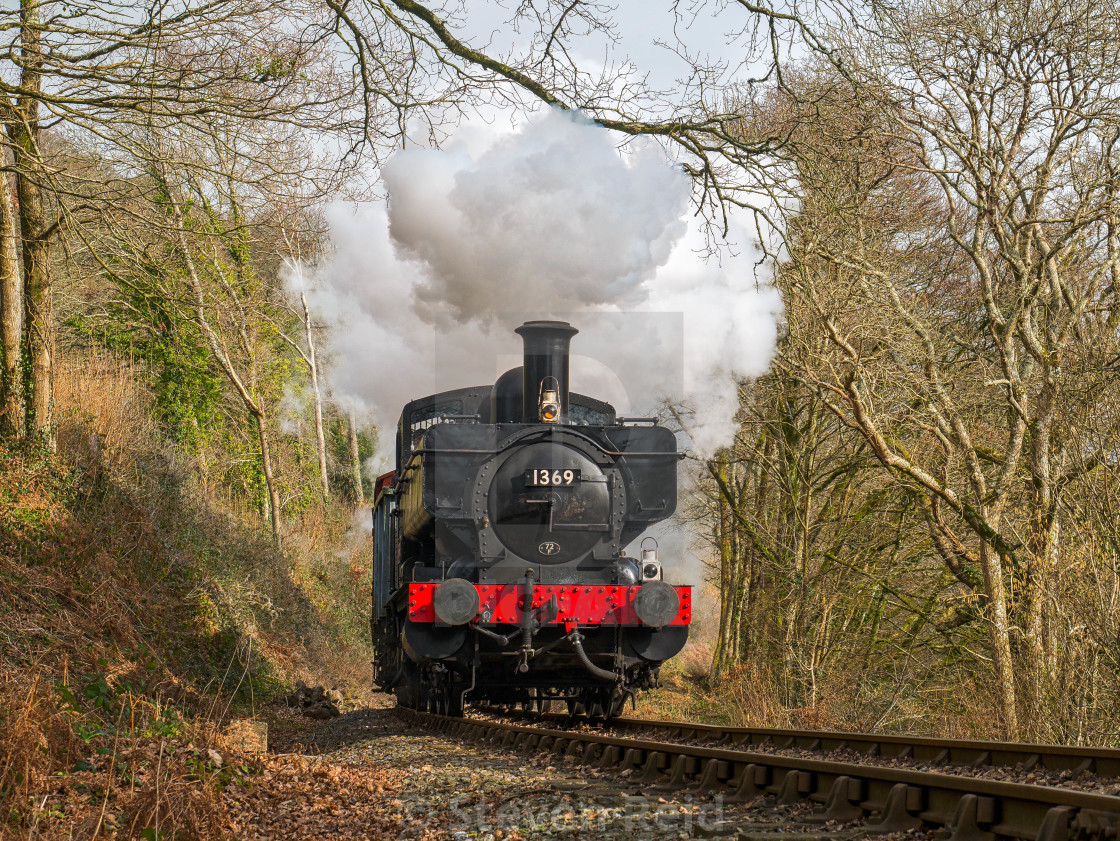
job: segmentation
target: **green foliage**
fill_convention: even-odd
[[[152,169],[147,173],[152,183],[155,210],[166,219],[167,227],[155,226],[137,241],[116,237],[112,258],[100,262],[105,293],[102,305],[72,317],[68,325],[82,338],[141,363],[148,376],[161,429],[177,444],[198,455],[203,486],[221,489],[242,508],[267,513],[268,496],[256,423],[207,336],[197,308],[192,278],[198,279],[204,304],[202,317],[253,400],[265,413],[269,434],[276,437],[279,411],[285,394],[304,392],[309,376],[304,363],[286,337],[301,334],[299,320],[287,309],[275,279],[264,267],[271,266],[268,250],[260,248],[261,230],[234,205],[219,209],[202,188],[192,185],[193,192],[177,197],[178,215],[172,204],[172,194],[160,171]],[[313,441],[289,440],[277,443],[272,455],[285,517],[296,515],[319,502],[318,465]],[[194,272],[190,274],[177,235],[170,234],[180,217],[194,256]]]
[[[358,429],[357,437],[358,441],[359,463],[364,465],[367,459],[371,458],[376,450],[378,438],[376,428],[368,427]],[[362,476],[363,491],[366,499],[372,499],[375,479],[366,475],[363,469]]]
[[[87,682],[83,693],[85,698],[89,699],[95,707],[103,711],[109,710],[116,698],[116,693],[108,683],[104,674],[87,675]]]
[[[147,370],[161,427],[170,438],[195,450],[207,442],[221,424],[228,421],[224,408],[226,384],[213,362],[202,338],[194,324],[168,306],[155,286],[144,284],[151,277],[145,276],[119,285],[119,293],[108,300],[99,320],[80,315],[71,320],[70,327],[106,348],[141,362]]]
[[[49,499],[67,506],[73,502],[83,482],[83,471],[78,467],[60,470],[54,463],[52,450],[41,436],[30,435],[19,439],[3,439],[4,446],[0,448],[0,474],[18,475],[43,488]],[[5,513],[0,520],[0,538],[6,531],[36,541],[44,535],[51,518],[51,509],[42,499],[21,493],[22,487],[13,483],[0,483],[0,511]]]

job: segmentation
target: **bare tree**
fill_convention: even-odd
[[[5,98],[1,103],[14,157],[22,245],[24,314],[22,322],[24,354],[28,363],[28,398],[25,404],[27,430],[39,432],[53,442],[52,425],[53,421],[52,360],[54,349],[53,300],[48,249],[49,230],[43,193],[48,174],[41,146],[42,127],[40,109],[43,86],[44,52],[40,3],[35,0],[21,0],[18,25],[20,79],[14,102]]]
[[[21,357],[23,302],[23,286],[20,274],[17,237],[11,187],[6,173],[0,173],[0,354],[2,354],[3,368],[0,372],[0,431],[10,435],[22,432],[24,417],[24,405],[22,389],[22,362]]]
[[[245,301],[250,294],[243,281],[236,285],[227,281],[228,264],[216,253],[212,243],[203,242],[201,247],[192,244],[187,234],[188,221],[183,212],[184,202],[171,183],[164,181],[167,205],[175,228],[177,244],[187,273],[194,324],[203,334],[213,357],[236,391],[253,421],[259,441],[262,468],[268,500],[266,510],[271,523],[273,538],[279,548],[282,542],[282,509],[272,451],[272,441],[267,414],[258,383],[257,343],[252,336],[252,314]],[[206,284],[195,258],[195,250],[200,251],[209,271],[211,283]],[[207,287],[216,285],[224,292],[226,307],[217,306],[215,296],[207,294]],[[232,253],[232,262],[239,260],[236,242],[227,242],[227,252]],[[237,232],[222,231],[223,236],[237,238]],[[237,345],[238,354],[232,351],[231,344]]]
[[[682,157],[682,166],[696,179],[701,210],[718,225],[724,225],[729,208],[755,206],[757,187],[786,138],[779,134],[743,132],[742,93],[781,85],[784,63],[795,49],[831,53],[807,15],[815,12],[814,2],[799,8],[742,0],[699,11],[674,1],[662,14],[684,27],[692,14],[723,14],[736,36],[727,56],[708,57],[690,53],[680,40],[663,46],[689,63],[686,78],[670,90],[655,89],[645,80],[648,70],[611,51],[619,40],[612,6],[592,0],[517,3],[504,32],[516,35],[517,47],[498,53],[464,35],[472,11],[467,3],[436,8],[414,0],[364,0],[348,3],[329,0],[340,38],[360,69],[365,96],[396,110],[400,137],[406,141],[409,121],[424,125],[429,135],[440,138],[439,120],[481,102],[520,104],[527,99],[584,114],[603,127],[626,135],[656,138]],[[606,50],[611,60],[580,61],[590,43],[596,56]]]
[[[329,483],[327,469],[326,449],[323,425],[323,402],[319,379],[319,367],[314,336],[314,329],[305,291],[301,291],[300,298],[303,316],[304,337],[307,348],[306,356],[301,349],[300,354],[308,368],[313,396],[316,443],[323,496],[324,500],[329,497]]]
[[[291,261],[287,269],[300,277],[298,282],[300,309],[298,316],[303,329],[303,338],[306,350],[290,337],[283,330],[279,331],[281,336],[299,355],[308,369],[312,392],[314,416],[314,427],[321,485],[322,499],[329,499],[329,483],[326,448],[323,421],[323,398],[319,380],[320,368],[315,339],[315,327],[307,299],[302,270],[302,256],[298,245],[288,233],[282,230],[285,243]]]
[[[1090,471],[1109,469],[1112,449],[1087,420],[1115,422],[1115,385],[1108,354],[1115,345],[1120,118],[1120,72],[1110,58],[1120,47],[1112,3],[1021,0],[985,10],[941,0],[869,6],[864,28],[839,37],[855,88],[841,135],[818,132],[797,150],[795,180],[805,192],[798,217],[816,223],[790,225],[789,292],[816,314],[828,351],[801,366],[838,418],[861,435],[893,479],[920,495],[932,544],[961,586],[982,598],[1000,718],[1006,734],[1016,737],[1043,725],[1039,712],[1050,693],[1063,691],[1050,678],[1063,635],[1051,595],[1059,589],[1061,541],[1069,526],[1070,489]]]
[[[0,36],[4,59],[0,64],[0,117],[13,161],[6,169],[16,181],[25,313],[22,328],[29,378],[26,384],[28,429],[52,437],[53,405],[51,381],[55,340],[51,247],[61,232],[112,206],[114,194],[131,191],[145,158],[143,143],[154,126],[171,123],[204,136],[213,126],[242,121],[288,126],[292,132],[335,132],[345,145],[349,134],[361,139],[377,129],[358,123],[358,115],[348,111],[354,86],[331,66],[330,23],[314,5],[295,0],[281,4],[249,0],[222,0],[141,7],[125,2],[57,4],[40,0],[21,0],[18,11],[0,11]],[[48,139],[62,137],[101,156],[119,183],[82,184],[80,175],[51,160]],[[336,175],[341,165],[337,159],[329,168],[306,166],[300,174],[306,182]]]

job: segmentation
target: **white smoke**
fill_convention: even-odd
[[[530,312],[566,312],[605,308],[629,308],[641,304],[646,295],[642,287],[668,259],[673,244],[683,236],[690,189],[689,180],[652,145],[623,159],[613,144],[611,134],[577,118],[552,110],[473,158],[465,151],[416,150],[397,153],[381,173],[389,192],[390,233],[404,255],[420,261],[427,269],[414,294],[421,317],[440,323],[480,319],[496,309]]]
[[[378,462],[387,469],[397,415],[408,400],[449,388],[490,383],[503,371],[520,364],[520,339],[510,331],[524,319],[554,316],[573,321],[582,333],[573,340],[572,389],[613,402],[622,413],[649,413],[664,399],[686,404],[693,447],[703,456],[732,441],[738,404],[737,380],[763,374],[774,352],[781,306],[776,290],[756,274],[760,254],[745,229],[737,231],[737,250],[727,249],[717,259],[707,257],[702,226],[689,217],[690,180],[656,145],[631,142],[623,154],[614,146],[618,136],[569,114],[552,111],[532,116],[517,129],[482,141],[474,128],[469,143],[399,152],[382,172],[389,205],[332,206],[328,215],[335,252],[311,273],[309,298],[319,318],[330,325],[333,360],[330,378],[334,396],[368,408],[380,428]]]
[[[764,278],[756,278],[762,256],[745,227],[734,224],[731,231],[739,245],[735,251],[704,258],[705,234],[697,224],[678,242],[668,263],[661,268],[650,287],[646,308],[658,311],[683,313],[684,389],[679,398],[691,411],[686,420],[695,452],[706,457],[732,442],[738,428],[734,418],[739,408],[739,381],[761,376],[769,367],[776,345],[779,319],[783,309],[778,291]]]
[[[295,389],[285,384],[284,393],[277,407],[277,415],[281,432],[285,434],[298,436],[302,429],[309,396],[306,389]]]

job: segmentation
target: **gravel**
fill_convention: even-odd
[[[629,774],[621,775],[578,766],[571,760],[525,755],[438,736],[404,725],[390,708],[373,708],[350,713],[320,724],[283,721],[282,736],[270,739],[278,752],[261,758],[261,771],[249,785],[230,786],[225,793],[236,837],[247,839],[281,839],[398,838],[503,841],[522,839],[669,839],[715,837],[733,839],[811,841],[862,837],[865,833],[853,825],[813,825],[798,821],[815,808],[811,805],[777,806],[771,798],[748,805],[727,803],[722,796],[671,791],[642,783]]]

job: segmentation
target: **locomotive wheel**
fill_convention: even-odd
[[[460,718],[463,716],[463,710],[462,697],[461,693],[453,689],[448,691],[446,698],[445,714],[451,717]]]
[[[589,718],[603,720],[615,717],[620,714],[625,702],[626,695],[616,686],[585,690],[582,694],[583,705]]]
[[[571,716],[579,716],[586,715],[587,709],[583,701],[576,698],[570,698],[569,696],[566,700],[568,714]]]
[[[619,717],[624,711],[628,695],[616,687],[607,706],[607,718],[611,719]]]
[[[588,693],[590,697],[587,703],[590,718],[598,720],[605,720],[608,716],[608,711],[610,708],[611,689],[601,688],[603,689],[593,690]]]
[[[602,712],[597,690],[592,688],[585,688],[580,692],[578,704],[579,714],[589,718],[602,718]]]

